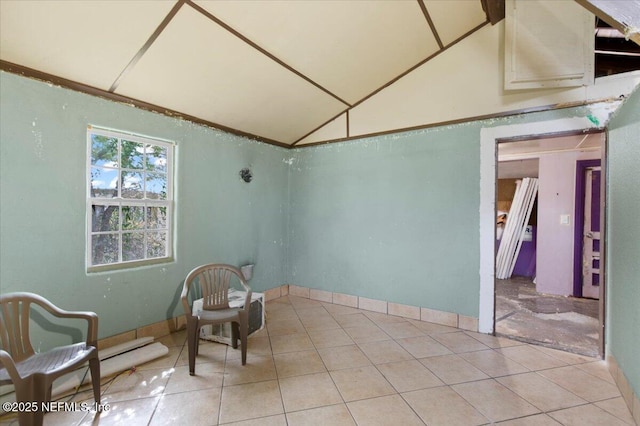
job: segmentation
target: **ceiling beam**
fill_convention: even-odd
[[[626,38],[631,40],[640,46],[640,0],[574,0],[579,4],[614,28],[618,29]]]
[[[351,107],[351,104],[326,88],[278,58],[227,24],[191,0],[186,0],[186,3],[194,9],[215,23],[270,59],[294,74],[301,78],[348,107]]]
[[[505,0],[481,0],[482,7],[486,14],[488,19],[493,26],[505,18]]]
[[[440,50],[444,48],[444,46],[435,27],[435,25],[427,10],[426,6],[422,0],[417,0],[423,14],[432,32],[434,37],[436,40]]]
[[[166,28],[169,23],[178,12],[186,0],[179,0],[174,6],[149,38],[124,69],[116,79],[108,91],[111,92],[115,92],[115,91],[124,77],[131,71],[146,52],[155,41],[163,30]]]

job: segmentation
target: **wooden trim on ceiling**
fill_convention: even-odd
[[[388,87],[400,79],[432,59],[436,57],[444,52],[456,44],[480,29],[490,23],[486,21],[471,30],[449,44],[440,50],[422,60],[416,64],[393,79],[389,81],[379,88],[375,90],[352,105],[350,109],[354,108],[365,101],[384,89]]]
[[[488,20],[466,33],[443,48],[419,62],[393,79],[389,81],[379,88],[364,97],[352,105],[351,107],[326,121],[322,124],[301,137],[290,145],[294,148],[301,141],[333,120],[339,117],[342,113],[347,112],[354,108],[373,96],[394,83],[411,72],[437,56],[480,29],[489,23]],[[347,137],[335,140],[336,143],[350,138],[350,130],[348,127],[347,132]],[[318,143],[305,144],[303,146],[326,143],[324,142],[320,142]],[[421,3],[421,0],[417,1]]]
[[[307,137],[323,127],[332,121],[338,118],[343,114],[348,113],[349,109],[347,109],[338,113],[337,115],[333,116],[329,119],[310,131],[299,138],[290,145],[292,147],[296,146],[299,142],[303,140]],[[348,135],[348,128],[346,134]],[[348,114],[347,117],[348,119]]]
[[[251,139],[271,145],[289,149],[298,148],[303,148],[334,143],[346,142],[373,137],[459,124],[476,121],[503,118],[524,114],[584,106],[605,101],[610,99],[602,99],[569,103],[555,104],[539,107],[508,111],[502,113],[477,116],[428,124],[395,129],[317,142],[300,145],[296,145],[303,139],[341,115],[346,113],[349,122],[349,110],[343,111],[304,136],[292,144],[288,144],[245,132],[155,105],[73,81],[2,60],[0,60],[0,70],[25,77],[34,79],[57,85],[61,87],[135,107],[148,111],[162,114],[169,117],[187,120],[191,122],[235,135]],[[598,133],[606,130],[606,128],[594,128],[583,131],[583,133]],[[511,141],[518,140],[513,137]]]
[[[434,128],[478,121],[505,118],[524,114],[578,107],[602,102],[611,99],[598,99],[600,100],[572,102],[558,104],[554,104],[538,107],[515,110],[494,114],[490,114],[445,121],[423,125],[413,126],[371,133],[336,139],[317,142],[296,146],[292,145],[291,148],[302,148],[335,143],[355,141],[361,139],[383,136],[393,134]],[[598,133],[606,130],[602,128],[594,128],[592,129],[587,129],[582,133]]]
[[[131,72],[134,67],[155,41],[163,30],[164,30],[186,1],[187,0],[179,0],[174,6],[141,48],[134,56],[117,78],[111,86],[108,91],[113,93],[117,88],[124,77]]]
[[[234,29],[223,21],[190,0],[186,0],[187,4],[223,28],[270,59],[306,81],[330,96],[349,107],[352,105],[310,78],[286,63]]]
[[[435,25],[427,10],[426,6],[422,0],[417,0],[418,3],[421,9],[436,40],[440,49],[444,49],[444,46],[435,27]]]
[[[144,110],[162,114],[169,117],[181,119],[239,136],[251,139],[280,147],[291,148],[291,145],[260,136],[245,132],[212,122],[195,117],[159,106],[104,90],[29,68],[2,60],[0,60],[0,70],[14,74],[46,82],[79,92],[136,107]]]

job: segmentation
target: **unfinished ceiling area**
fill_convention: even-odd
[[[478,90],[479,110],[498,106],[506,111],[512,107],[481,92],[500,89],[498,80],[487,89],[485,80],[496,73],[493,63],[498,62],[500,33],[488,28],[499,19],[491,9],[505,3],[501,0],[293,1],[214,1],[192,0],[141,1],[1,0],[0,5],[0,58],[3,70],[46,80],[63,86],[183,118],[281,146],[289,147],[363,134],[401,129],[424,123],[419,102],[425,102],[422,89],[446,99],[452,87],[459,88],[461,100],[468,85]],[[409,105],[412,117],[402,110],[402,101],[396,101],[398,118],[389,115],[386,123],[375,116],[386,113],[387,97],[376,96],[395,83],[401,100],[403,82],[420,79],[406,90],[419,106]],[[453,98],[449,107],[440,107],[442,117],[435,114],[433,122],[466,118],[481,115]],[[373,126],[361,126],[359,119],[364,115]],[[549,103],[571,100],[551,97]],[[517,107],[527,108],[532,105],[523,103]],[[451,76],[450,86],[442,85]]]
[[[511,178],[538,177],[538,163],[541,156],[558,154],[570,152],[600,152],[605,138],[605,132],[592,133],[532,139],[509,142],[502,142],[497,145],[498,151],[498,178],[503,179]]]
[[[565,152],[582,151],[599,151],[603,142],[604,134],[603,132],[583,134],[532,139],[510,142],[502,142],[498,144],[498,161],[504,161],[519,160],[531,158],[536,158],[541,155]]]

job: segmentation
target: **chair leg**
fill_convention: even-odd
[[[17,402],[25,402],[32,403],[34,399],[32,395],[33,385],[32,379],[23,381],[15,385],[15,389],[16,399]],[[36,413],[34,411],[24,410],[20,410],[18,413],[18,419],[19,425],[37,425]],[[40,424],[42,424],[42,418],[41,416]]]
[[[248,321],[246,317],[245,320],[240,322],[240,331],[241,347],[242,365],[246,364],[247,345],[248,329]]]
[[[46,402],[48,402],[52,400],[52,383],[50,383],[46,388],[46,393],[45,393],[43,401]]]
[[[238,344],[239,332],[239,323],[237,322],[232,322],[231,325],[231,341],[232,347],[233,349],[237,349]]]
[[[25,410],[18,412],[18,424],[21,425],[36,425],[37,423],[36,416],[36,412],[24,411]],[[42,420],[40,420],[40,425],[42,425]]]
[[[34,376],[31,401],[33,401],[37,406],[36,410],[32,413],[31,422],[26,424],[37,426],[42,426],[45,413],[43,409],[44,402],[50,401],[52,384],[46,378]]]
[[[189,357],[189,375],[195,375],[195,361],[197,349],[198,342],[197,329],[197,319],[188,319],[187,328],[188,357]]]
[[[91,377],[92,385],[94,396],[94,400],[96,404],[100,404],[101,400],[100,372],[100,363],[97,353],[96,356],[90,359],[89,362]]]
[[[29,403],[35,402],[40,406],[32,412],[19,412],[19,426],[25,425],[32,426],[43,426],[44,413],[45,414],[42,410],[42,401],[29,401]]]

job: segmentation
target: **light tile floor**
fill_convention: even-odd
[[[507,425],[634,425],[633,420],[604,363],[589,357],[443,326],[289,296],[267,302],[267,327],[249,338],[247,365],[241,366],[239,351],[222,344],[202,341],[194,376],[189,376],[184,331],[159,340],[170,348],[168,355],[103,382],[103,402],[110,404],[110,410],[97,414],[93,412],[53,412],[45,415],[45,425],[272,425],[477,425],[502,422]],[[76,401],[92,401],[91,391],[84,391],[74,397]],[[17,424],[17,420],[4,416],[2,424]]]

